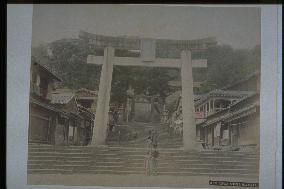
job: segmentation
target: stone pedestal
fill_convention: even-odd
[[[183,123],[183,141],[184,149],[187,150],[198,150],[198,148],[196,140],[196,130],[195,115],[194,104],[193,85],[192,64],[191,56],[191,52],[189,51],[183,51],[181,54],[181,69],[182,91],[182,101]]]
[[[100,79],[99,90],[97,105],[95,117],[94,129],[93,130],[92,145],[104,145],[106,140],[107,134],[108,115],[109,109],[110,96],[111,88],[112,77],[113,67],[114,52],[114,48],[110,47],[106,47],[104,51],[104,59],[102,67]]]

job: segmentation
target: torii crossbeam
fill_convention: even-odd
[[[114,57],[113,65],[122,66],[138,66],[153,67],[157,67],[176,68],[181,68],[181,63],[180,59],[164,58],[156,58],[155,61],[151,61],[147,62],[143,61],[143,59],[139,57]],[[89,55],[87,58],[87,63],[92,64],[102,65],[104,62],[104,56],[99,56]],[[195,68],[207,68],[207,59],[195,59],[197,60],[192,60],[192,67]]]

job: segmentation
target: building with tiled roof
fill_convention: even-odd
[[[75,95],[77,103],[86,108],[94,113],[95,113],[96,108],[96,104],[98,95],[98,92],[96,91],[83,88],[82,88],[75,91]]]
[[[41,63],[35,62],[34,59],[31,65],[31,84],[30,95],[29,134],[28,138],[29,143],[43,143],[57,145],[86,145],[90,143],[92,134],[94,118],[94,114],[85,108],[78,106],[74,93],[68,89],[55,89],[55,82],[62,82],[62,79],[50,71],[48,67]]]
[[[259,94],[255,92],[230,105],[230,106],[224,109],[209,115],[201,122],[197,124],[197,135],[204,143],[213,148],[215,147],[219,148],[220,146],[223,147],[238,148],[255,147],[259,145],[259,110],[260,106],[259,99]],[[219,133],[219,135],[215,133]]]
[[[222,88],[221,90],[215,90],[203,96],[196,104],[196,111],[204,112],[204,119],[200,119],[196,122],[197,138],[204,142],[204,145],[210,148],[219,149],[223,149],[225,148],[238,150],[255,148],[258,149],[259,143],[260,112],[259,114],[260,104],[259,98],[260,82],[260,72],[256,71],[243,79],[235,82]],[[216,104],[216,99],[221,99],[221,105],[217,105],[217,109],[211,109],[216,106]],[[211,100],[215,98],[215,101]]]
[[[260,78],[259,72],[254,72],[247,77],[223,88],[213,90],[208,93],[196,96],[194,96],[196,125],[196,136],[198,141],[202,141],[204,148],[217,149],[233,149],[237,150],[244,149],[249,149],[258,147],[259,143],[259,105],[260,107],[259,98],[259,88]],[[174,104],[174,111],[170,112],[169,119],[171,119],[170,123],[174,123],[182,113],[182,104],[179,90],[177,92],[170,96],[166,100],[167,104]]]
[[[31,68],[30,85],[30,111],[29,109],[30,114],[29,119],[30,119],[29,124],[29,142],[56,144],[58,138],[55,133],[56,133],[56,127],[58,124],[58,120],[68,119],[68,113],[55,105],[50,103],[50,95],[54,90],[54,86],[55,82],[62,82],[62,79],[57,76],[52,72],[46,66],[41,63],[37,62],[32,58]]]

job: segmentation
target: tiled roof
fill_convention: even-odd
[[[237,98],[241,99],[242,98],[250,95],[255,93],[252,91],[238,91],[226,90],[216,89],[204,95],[201,95],[199,100],[197,101],[195,105],[197,105],[201,104],[207,100],[212,97],[226,97]]]
[[[70,93],[52,93],[50,99],[51,97],[51,104],[67,104],[74,96],[74,94]]]
[[[248,96],[246,96],[240,100],[237,101],[230,106],[225,109],[222,110],[208,116],[206,121],[198,124],[198,125],[202,125],[207,126],[211,124],[215,123],[218,121],[227,120],[231,120],[240,118],[251,114],[256,112],[256,108],[260,105],[258,100],[251,104],[247,104],[243,107],[239,107],[235,108],[238,104],[256,96],[259,95],[259,94],[255,92],[251,92]]]
[[[58,81],[62,82],[62,80],[58,75],[56,72],[51,66],[49,61],[43,59],[40,61],[36,60],[36,58],[32,57],[32,63],[35,64],[39,65],[41,67],[46,71],[55,79]]]
[[[91,90],[83,88],[79,89],[75,92],[77,98],[86,97],[94,97],[98,95],[98,92],[96,91]]]
[[[257,112],[257,107],[259,107],[259,104],[257,103],[255,103],[251,105],[238,110],[233,112],[224,111],[221,115],[215,118],[208,119],[204,122],[200,123],[199,125],[203,127],[210,126],[208,125],[214,124],[221,121],[230,121],[242,118],[248,116]]]
[[[30,98],[30,103],[35,104],[42,107],[47,109],[51,111],[58,112],[56,113],[61,113],[65,115],[66,114],[67,116],[67,113],[59,109],[51,104],[45,102],[41,100],[31,97]]]
[[[259,95],[259,93],[252,91],[247,95],[247,96],[237,101],[231,105],[231,108],[244,101],[250,98],[251,97]]]

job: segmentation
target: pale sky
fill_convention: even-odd
[[[207,37],[216,37],[218,44],[226,44],[230,45],[234,48],[251,48],[260,43],[261,40],[260,33],[260,9],[245,7],[240,8],[212,7],[202,7],[150,5],[77,5],[68,4],[64,5],[34,5],[33,36],[33,45],[52,41],[64,38],[78,38],[79,31],[81,30],[96,34],[100,34],[114,36],[125,35],[147,37],[170,39],[179,39],[188,40]]]

